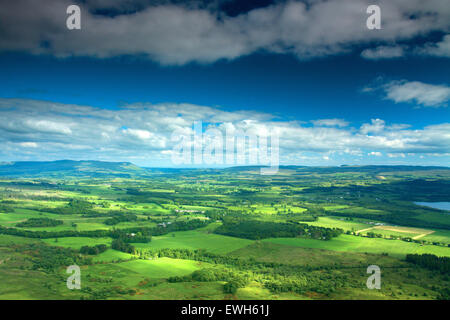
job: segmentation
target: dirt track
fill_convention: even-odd
[[[375,227],[369,227],[371,228],[362,229],[354,232],[357,233],[358,233],[370,230],[374,228]]]

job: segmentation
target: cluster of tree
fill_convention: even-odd
[[[85,200],[77,199],[71,199],[68,204],[67,206],[76,210],[81,210],[79,211],[85,210],[92,209],[94,205],[90,202]]]
[[[2,203],[1,205],[0,203],[0,212],[5,213],[14,212],[14,210],[11,206],[7,205],[6,205]],[[4,200],[3,202],[5,202]]]
[[[378,234],[373,232],[367,232],[367,237],[372,238],[383,238],[383,235],[382,234]]]
[[[310,206],[306,209],[308,210],[302,214],[306,214],[314,216],[323,216],[327,214],[324,208],[323,207],[315,206]]]
[[[407,211],[403,211],[397,210],[394,208],[390,210],[389,214],[374,214],[354,212],[349,212],[329,211],[326,213],[333,216],[348,217],[357,217],[367,219],[377,220],[386,222],[395,225],[399,225],[412,227],[431,228],[450,229],[450,225],[443,224],[436,222],[429,221],[425,221],[418,219],[414,217],[417,213],[409,210]]]
[[[96,255],[106,251],[109,248],[104,244],[98,244],[100,245],[92,246],[84,246],[80,248],[80,253],[90,255]]]
[[[366,236],[362,233],[357,233],[353,231],[348,231],[344,232],[349,235],[353,235],[361,237],[376,238],[381,238],[391,240],[401,240],[407,242],[414,242],[414,243],[431,245],[440,246],[446,246],[450,247],[450,243],[443,243],[435,241],[429,241],[422,239],[415,239],[411,237],[404,237],[397,235],[385,235],[372,232],[367,232]]]
[[[227,281],[231,279],[241,279],[243,282],[245,279],[245,277],[236,271],[231,269],[225,268],[219,268],[214,267],[210,268],[206,268],[194,271],[192,274],[184,276],[177,276],[168,278],[168,282],[180,282],[195,281],[202,282],[223,281]]]
[[[339,265],[333,266],[319,266],[315,267],[307,266],[299,266],[274,262],[255,261],[254,259],[244,259],[227,255],[221,255],[208,252],[202,249],[193,250],[185,249],[181,249],[163,248],[165,249],[153,250],[138,250],[137,253],[143,259],[163,257],[178,259],[192,260],[210,263],[217,265],[223,265],[232,266],[242,270],[248,270],[269,273],[288,275],[298,275],[315,270],[323,270],[340,269],[343,267]],[[361,265],[355,265],[354,268],[361,268]]]
[[[135,251],[135,247],[132,245],[122,240],[124,239],[120,238],[117,238],[112,241],[111,248],[115,250],[121,251],[127,253],[131,253],[132,255]]]
[[[43,208],[36,208],[35,210],[42,212],[47,212],[57,214],[68,215],[75,214],[94,215],[97,213],[93,209],[93,203],[84,200],[76,199],[70,199],[67,205],[62,207],[51,208],[47,207]]]
[[[199,261],[205,262],[217,265],[223,265],[226,267],[220,268],[208,268],[196,271],[189,275],[182,277],[172,277],[167,280],[171,282],[206,281],[227,281],[223,288],[225,293],[234,293],[237,289],[246,285],[250,280],[261,281],[267,289],[275,293],[284,292],[295,292],[304,294],[309,291],[313,291],[321,294],[328,295],[339,288],[349,285],[350,281],[349,275],[352,271],[348,273],[342,272],[323,272],[323,270],[342,269],[341,265],[331,266],[305,267],[280,263],[256,261],[252,259],[245,259],[224,255],[213,254],[202,250],[174,249],[161,249],[156,251],[149,251],[144,254],[144,258],[166,257]],[[363,268],[360,264],[349,268]]]
[[[64,266],[66,267],[72,265],[84,265],[92,263],[92,259],[87,257],[80,256],[80,254],[75,250],[68,248],[49,246],[44,244],[38,243],[31,243],[31,244],[22,245],[21,249],[28,254],[31,255],[32,267],[33,270],[42,270],[46,272],[55,272],[59,267]]]
[[[107,225],[115,225],[121,222],[135,221],[137,220],[137,216],[134,214],[124,214],[122,215],[118,215],[105,220],[103,223]]]
[[[135,195],[140,196],[138,195],[143,195],[147,194],[145,192],[141,192],[139,189],[135,188],[126,188],[126,194],[131,195]]]
[[[110,214],[117,211],[111,211],[107,212],[101,211],[102,212],[91,210],[87,210],[89,211],[84,211],[83,214],[84,217],[109,217],[115,214]],[[118,211],[116,212],[121,212],[119,213],[123,214],[122,212]]]
[[[325,240],[328,240],[341,234],[343,231],[342,229],[311,226],[306,224],[296,223],[282,223],[252,220],[244,220],[224,219],[224,223],[214,231],[215,233],[242,238],[255,240],[276,237],[302,237]]]
[[[110,234],[111,237],[115,239],[121,239],[123,242],[128,243],[147,243],[151,241],[152,233],[153,228],[142,228],[141,231],[136,231],[136,233],[132,232],[131,233],[129,229],[113,229]]]
[[[141,252],[141,257],[145,259],[147,258],[160,257],[165,257],[177,259],[193,260],[198,261],[205,262],[213,264],[218,264],[235,266],[241,268],[271,268],[275,267],[282,266],[282,264],[270,262],[257,262],[252,260],[246,259],[242,259],[226,255],[220,255],[208,252],[202,249],[193,250],[185,249],[180,249],[165,248],[157,250],[150,250]]]
[[[32,209],[38,211],[42,212],[51,213],[62,215],[65,215],[82,214],[86,216],[95,216],[99,213],[98,212],[92,209],[80,209],[67,206],[62,206],[64,207],[59,207],[51,208],[47,207],[43,208],[34,208]]]
[[[51,227],[61,225],[62,225],[64,221],[47,218],[30,218],[25,221],[16,224],[17,227],[24,227],[22,228],[29,227]]]
[[[264,287],[275,293],[286,292],[293,292],[301,294],[304,294],[308,292],[314,292],[323,295],[328,296],[339,288],[351,286],[355,285],[350,278],[348,274],[342,273],[336,273],[336,272],[324,274],[316,271],[306,274],[293,276],[277,275],[272,275],[268,280],[264,282]]]
[[[120,210],[98,211],[92,210],[87,210],[82,212],[83,216],[88,217],[114,217],[121,216],[125,215],[130,214],[129,212]]]
[[[439,300],[450,300],[450,288],[448,287],[444,287],[446,288],[442,288],[437,298]]]
[[[35,238],[46,239],[50,238],[73,237],[106,237],[110,236],[111,232],[110,230],[104,230],[82,231],[71,230],[55,231],[34,231],[15,228],[11,228],[0,226],[0,234],[4,234],[24,237],[31,238]]]
[[[232,280],[227,282],[226,282],[223,287],[223,289],[224,293],[233,294],[235,294],[236,293],[238,288],[243,287],[245,287],[245,285],[241,286],[240,282]]]
[[[406,261],[420,266],[429,269],[433,270],[437,270],[444,274],[450,272],[450,257],[439,257],[432,254],[421,254],[423,255],[415,254],[406,254]]]
[[[125,295],[136,295],[136,290],[132,288],[128,289],[121,286],[115,286],[95,287],[97,286],[92,287],[88,284],[83,284],[80,291],[83,295],[80,298],[80,300],[105,300],[109,298],[116,297],[122,297]],[[101,280],[99,279],[89,278],[89,282],[98,282],[98,280],[102,281],[109,282],[110,278]],[[88,275],[85,277],[87,278],[90,276]]]
[[[272,281],[268,281],[264,283],[264,287],[275,293],[288,292],[292,292],[303,293],[307,285],[307,280],[302,278],[292,279],[291,278],[283,279],[280,277],[277,279],[272,279]]]
[[[316,216],[311,216],[303,213],[300,215],[296,213],[289,213],[284,215],[282,215],[289,219],[288,222],[314,222],[318,220],[318,217]]]
[[[151,229],[151,234],[157,236],[166,234],[171,232],[180,231],[185,231],[192,230],[200,228],[207,226],[210,222],[209,220],[193,219],[189,220],[181,221],[176,221],[169,224],[158,225],[157,227]],[[141,228],[137,227],[138,228],[129,228],[126,230],[135,230],[131,232],[139,232]]]
[[[13,204],[20,204],[20,202],[15,200],[11,200],[7,199],[9,200],[3,200],[1,201],[1,205],[3,205],[7,204],[7,205],[11,204],[15,205]]]
[[[155,192],[149,191],[142,191],[136,188],[127,188],[126,194],[133,196],[125,200],[128,201],[132,201],[138,203],[144,203],[149,202],[149,197],[151,200],[151,202],[155,202],[159,204],[164,203],[168,203],[173,200],[174,193]]]
[[[203,282],[228,281],[224,285],[223,289],[225,293],[229,293],[232,294],[236,293],[237,289],[244,287],[248,284],[249,278],[247,275],[232,269],[224,268],[204,268],[206,269],[195,270],[192,274],[184,276],[179,276],[171,277],[166,280],[169,282],[188,282],[192,281]]]
[[[73,230],[51,231],[34,231],[0,226],[0,234],[5,234],[24,237],[46,239],[50,238],[73,237],[103,237],[122,238],[123,241],[128,242],[149,242],[152,235],[163,235],[175,231],[183,231],[192,230],[206,226],[210,222],[205,220],[193,219],[193,220],[173,222],[173,223],[165,227],[161,226],[151,228],[149,227],[136,227],[120,229],[106,230],[90,230],[83,231]],[[135,236],[130,236],[133,232]]]

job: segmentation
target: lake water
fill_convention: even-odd
[[[415,204],[423,206],[426,206],[437,209],[450,211],[450,202],[414,202]]]

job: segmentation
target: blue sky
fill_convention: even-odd
[[[399,11],[399,15],[387,14],[384,30],[362,30],[367,16],[363,12],[350,27],[335,17],[337,32],[327,28],[328,8],[335,8],[337,1],[324,1],[319,11],[319,2],[276,2],[258,9],[255,5],[240,6],[226,1],[208,1],[196,6],[162,1],[158,4],[142,1],[136,7],[126,7],[126,1],[113,1],[114,7],[105,7],[100,0],[80,3],[87,25],[77,34],[44,25],[40,19],[25,20],[20,5],[30,5],[24,0],[4,10],[17,21],[25,21],[20,27],[10,23],[0,44],[0,128],[2,132],[0,157],[2,161],[31,160],[53,160],[65,158],[128,161],[147,166],[172,166],[169,160],[173,145],[170,138],[173,131],[192,128],[192,122],[198,121],[221,130],[228,126],[257,132],[276,129],[280,136],[280,164],[319,165],[364,164],[399,164],[448,165],[450,158],[450,61],[449,10],[442,10],[446,1],[433,1],[428,8],[416,1],[400,2],[397,8],[390,2],[380,1],[381,10]],[[110,20],[127,19],[131,26],[140,14],[138,29],[129,28],[126,38],[118,31],[103,31],[110,41],[105,43],[93,36],[96,23],[108,15]],[[421,12],[436,10],[435,21],[408,20],[401,13]],[[365,7],[366,1],[343,1],[342,18],[354,19],[352,5]],[[39,18],[53,19],[56,25],[67,16],[36,10]],[[315,14],[309,25],[300,25],[282,12],[297,12],[299,21]],[[173,22],[147,25],[141,22],[166,15]],[[305,31],[304,37],[285,30],[288,22]],[[191,31],[179,39],[177,29],[166,31],[175,24]],[[129,43],[138,30],[142,35],[140,43]],[[262,33],[261,20],[276,31]],[[217,15],[224,24],[213,20]],[[314,34],[324,40],[315,41]],[[157,26],[161,33],[153,32]]]
[[[231,61],[221,61],[206,65],[190,64],[185,66],[163,67],[151,61],[128,58],[95,59],[89,58],[73,58],[59,59],[47,56],[34,56],[23,54],[4,54],[0,56],[1,80],[0,96],[4,97],[48,100],[62,103],[88,105],[103,108],[116,108],[121,105],[141,102],[156,103],[169,102],[216,106],[229,110],[248,109],[274,113],[282,117],[304,121],[337,116],[356,123],[364,122],[372,118],[381,118],[394,122],[407,122],[416,126],[439,123],[450,115],[448,108],[419,108],[413,103],[396,103],[390,100],[384,100],[382,94],[369,94],[361,92],[363,88],[373,83],[380,76],[387,81],[404,79],[439,85],[448,82],[449,76],[443,70],[450,70],[450,60],[445,58],[425,58],[419,57],[376,61],[366,60],[357,55],[333,57],[309,61],[300,61],[293,56],[266,54],[255,54]]]

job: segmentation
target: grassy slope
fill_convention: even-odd
[[[155,249],[168,248],[193,249],[205,249],[210,252],[222,254],[227,253],[246,246],[253,242],[250,240],[236,238],[198,231],[184,231],[167,234],[167,235],[153,237],[151,242],[146,244],[140,243],[133,244],[137,248]]]
[[[378,253],[380,254],[386,252],[393,256],[402,257],[409,253],[418,253],[416,254],[431,253],[440,256],[450,256],[450,248],[430,245],[421,246],[420,244],[406,242],[398,240],[390,240],[374,238],[369,238],[346,235],[340,235],[339,237],[326,241],[312,239],[294,238],[275,238],[263,240],[275,243],[308,248],[316,248],[337,251],[362,252]]]
[[[58,238],[56,242],[55,239],[42,239],[42,242],[43,241],[50,245],[55,246],[68,247],[76,249],[80,249],[83,246],[94,246],[99,244],[103,244],[110,245],[113,239],[109,238],[103,238],[75,237],[65,237],[63,238]]]
[[[117,264],[119,267],[139,273],[148,278],[165,278],[175,276],[181,276],[189,274],[196,270],[203,268],[208,266],[210,264],[195,261],[187,260],[176,259],[166,258],[161,258],[154,260],[134,260]]]
[[[362,264],[369,265],[374,263],[386,265],[391,265],[398,264],[398,260],[391,257],[387,257],[373,254],[369,254],[354,252],[343,252],[313,248],[305,248],[297,246],[275,243],[268,241],[258,241],[251,245],[237,250],[231,253],[231,255],[243,258],[251,258],[263,262],[275,262],[279,263],[303,266],[333,266],[337,264],[343,267],[353,266]]]

